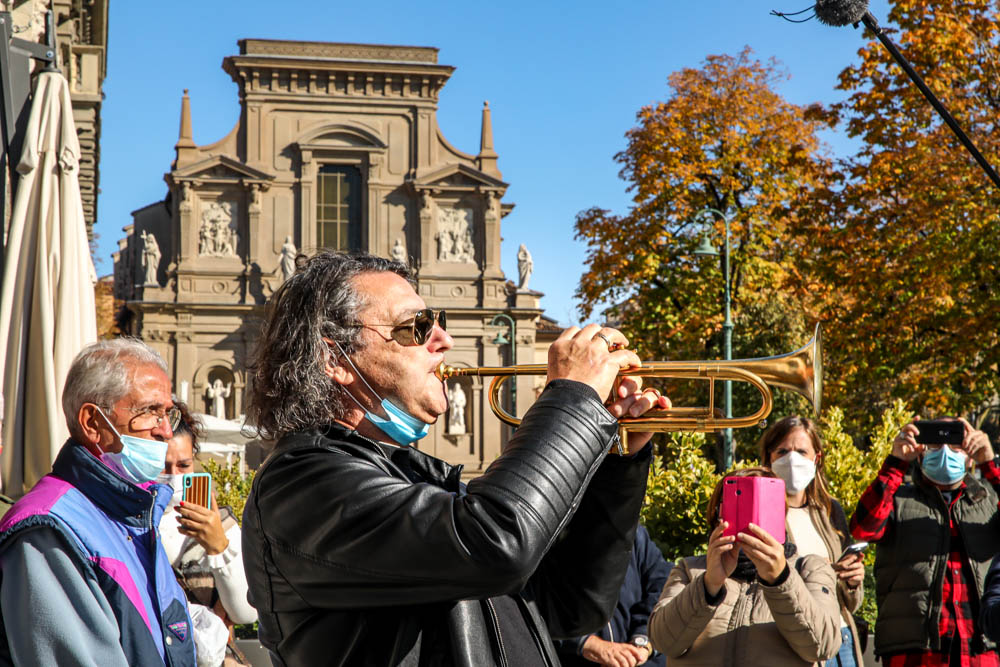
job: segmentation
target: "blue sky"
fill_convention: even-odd
[[[504,219],[502,262],[506,276],[516,278],[516,252],[522,242],[533,254],[535,270],[529,286],[547,294],[541,302],[547,314],[565,325],[579,321],[573,295],[583,268],[584,246],[572,239],[576,213],[594,205],[625,213],[631,200],[612,157],[624,147],[624,133],[635,124],[635,114],[642,106],[665,98],[667,75],[683,67],[697,67],[708,54],[737,53],[748,44],[760,58],[778,57],[792,76],[779,90],[793,103],[830,102],[839,98],[834,88],[839,70],[855,61],[863,43],[860,29],[827,27],[815,21],[796,25],[769,15],[771,9],[793,13],[811,4],[810,0],[730,0],[601,2],[499,3],[439,1],[346,3],[308,0],[292,2],[176,0],[168,4],[111,0],[108,65],[102,121],[97,267],[100,276],[112,272],[111,255],[132,211],[165,196],[164,172],[168,171],[176,142],[182,89],[190,88],[195,142],[203,144],[219,140],[235,125],[239,110],[236,87],[220,67],[223,57],[236,52],[239,38],[289,39],[438,46],[440,62],[457,68],[441,95],[438,117],[443,133],[460,151],[478,152],[482,101],[490,100],[499,166],[510,187],[504,201],[517,203],[514,212]],[[872,0],[871,12],[885,25],[887,1]],[[845,152],[850,144],[840,136],[826,137],[835,151]]]

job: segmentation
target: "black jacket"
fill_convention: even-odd
[[[613,615],[603,627],[593,633],[555,642],[564,667],[594,665],[582,657],[583,644],[593,634],[604,640],[620,643],[628,642],[636,636],[648,637],[648,621],[653,608],[659,599],[673,564],[667,562],[644,526],[640,525],[636,534],[635,543]],[[656,653],[645,664],[651,667],[665,667],[665,655]]]
[[[617,424],[590,387],[570,381],[552,382],[528,412],[502,455],[466,487],[459,483],[461,469],[412,449],[384,446],[338,426],[286,436],[258,472],[244,512],[243,547],[250,601],[259,610],[260,638],[278,665],[506,665],[490,597],[513,594],[538,648],[551,665],[559,664],[550,638],[579,635],[599,628],[612,613],[629,557],[651,457],[648,447],[635,457],[604,456],[617,439]]]

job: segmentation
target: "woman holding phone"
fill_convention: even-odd
[[[737,477],[776,477],[770,469],[759,467],[735,471],[718,483],[708,504],[707,517],[711,532],[706,555],[681,559],[672,571],[649,621],[650,638],[655,649],[667,655],[667,664],[712,667],[719,665],[766,665],[770,667],[801,666],[822,662],[836,655],[840,645],[836,576],[826,559],[813,555],[798,555],[791,541],[783,545],[759,526],[752,524],[736,535],[725,535],[729,524],[720,518],[720,506],[725,480]]]
[[[864,574],[863,551],[844,552],[852,542],[845,513],[837,500],[831,497],[824,472],[823,443],[812,420],[791,415],[773,424],[758,441],[760,460],[785,482],[787,498],[787,529],[800,554],[814,554],[828,559],[837,575],[837,595],[840,605],[840,630],[842,641],[840,652],[826,663],[826,667],[859,667],[863,664],[859,636],[853,615],[862,603]]]
[[[160,532],[163,547],[190,602],[204,605],[220,616],[230,630],[234,624],[254,623],[257,619],[257,610],[247,602],[248,586],[243,565],[240,527],[227,507],[220,513],[213,494],[210,508],[181,501],[183,490],[183,475],[195,472],[194,459],[199,451],[198,440],[201,435],[201,426],[185,404],[174,401],[181,413],[181,419],[168,444],[165,468],[158,481],[174,488],[174,496],[161,521]],[[241,657],[231,642],[232,649],[225,664],[240,664]]]

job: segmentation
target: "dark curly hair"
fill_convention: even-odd
[[[277,439],[288,433],[328,424],[343,415],[346,409],[346,392],[323,372],[331,351],[324,338],[338,342],[347,353],[356,349],[360,333],[357,315],[365,305],[364,298],[354,289],[353,278],[363,273],[378,272],[394,273],[412,282],[411,272],[405,264],[365,253],[342,253],[323,251],[299,263],[296,271],[274,294],[268,304],[260,338],[248,367],[247,422],[263,439]]]
[[[174,437],[186,435],[191,438],[193,455],[197,456],[200,451],[200,441],[204,434],[203,426],[201,420],[195,416],[188,405],[181,401],[174,399],[174,406],[180,411],[181,417],[177,426],[172,429]]]

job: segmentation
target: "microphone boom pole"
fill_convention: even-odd
[[[923,80],[884,32],[873,15],[867,9],[861,18],[861,22],[872,31],[903,69],[933,107],[998,188],[1000,188],[1000,176],[986,160],[950,113],[927,86]]]

